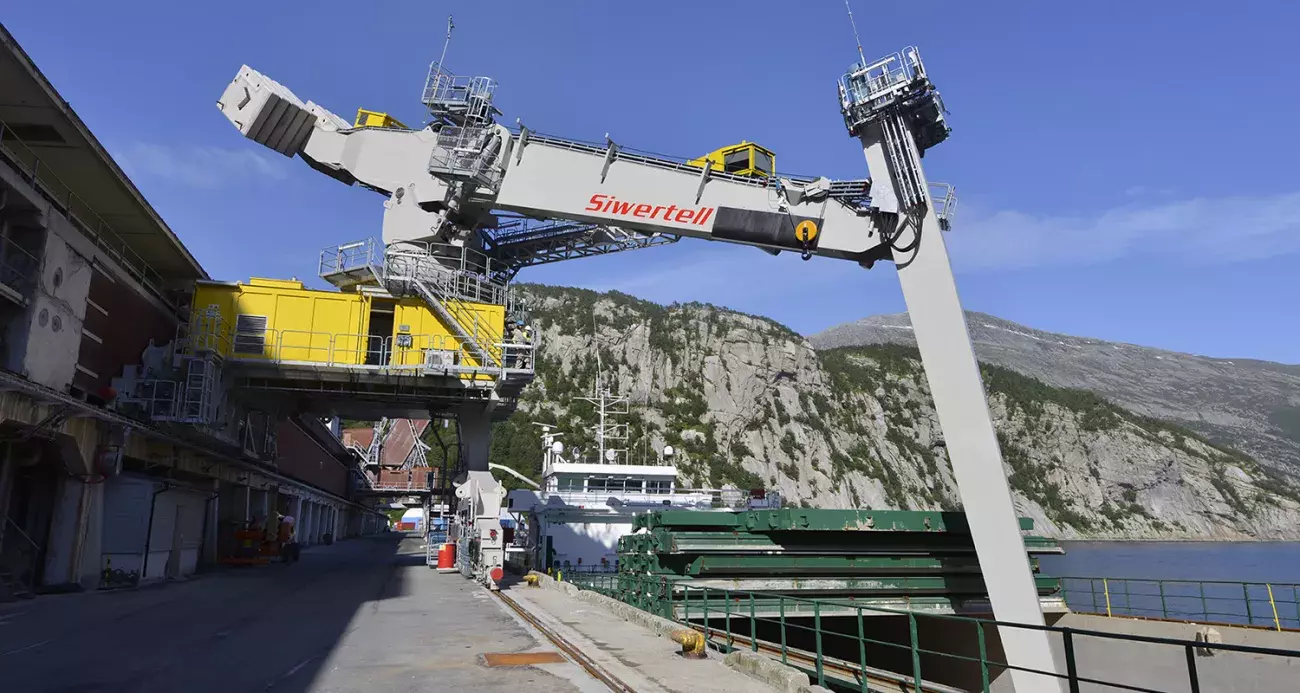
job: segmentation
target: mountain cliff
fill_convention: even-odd
[[[957,509],[960,504],[921,364],[914,349],[900,344],[815,349],[809,341],[775,321],[698,303],[664,307],[621,294],[525,284],[532,320],[542,335],[537,381],[526,392],[518,413],[494,431],[493,460],[536,476],[541,453],[532,421],[559,425],[569,449],[592,450],[593,405],[577,398],[590,393],[598,371],[630,401],[628,459],[652,458],[665,443],[677,448],[680,474],[694,486],[775,487],[791,503],[820,507]],[[1300,530],[1300,493],[1285,477],[1242,453],[1173,424],[1133,412],[1090,392],[1057,387],[994,365],[986,365],[984,378],[1018,512],[1035,518],[1044,534],[1066,537],[1294,538]]]
[[[1044,332],[981,313],[967,313],[967,321],[980,361],[1012,369],[1059,387],[1089,389],[1134,412],[1177,422],[1213,440],[1245,451],[1263,463],[1293,473],[1300,472],[1300,366],[1243,359],[1218,359],[1152,348]],[[916,344],[907,314],[877,316],[835,327],[808,338],[816,349],[875,344]]]

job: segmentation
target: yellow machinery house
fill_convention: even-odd
[[[688,161],[689,165],[702,167],[709,166],[714,170],[740,175],[770,177],[775,173],[775,156],[773,152],[756,144],[743,141],[741,143],[721,148],[700,158]]]
[[[416,370],[431,366],[483,367],[478,358],[427,304],[416,298],[397,298],[360,292],[309,290],[300,281],[253,278],[247,283],[199,282],[194,293],[191,330],[194,347],[211,349],[226,359],[341,367],[367,367]],[[504,306],[467,302],[463,305],[496,334],[504,333]]]

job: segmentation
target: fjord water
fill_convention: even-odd
[[[1051,576],[1067,576],[1177,580],[1219,580],[1266,583],[1300,583],[1300,542],[1061,542],[1066,554],[1059,556],[1042,556],[1041,573]]]
[[[1042,574],[1063,578],[1063,594],[1071,610],[1193,621],[1239,623],[1265,627],[1300,628],[1300,542],[1062,542],[1066,555],[1041,557]]]

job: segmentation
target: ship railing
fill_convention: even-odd
[[[1275,630],[1300,630],[1300,584],[1203,580],[1199,581],[1063,576],[1063,594],[1070,609],[1077,612],[1160,620],[1257,627]]]
[[[1207,690],[1283,690],[1300,664],[1300,650],[1257,646],[1200,639],[1181,639],[1068,627],[1026,624],[925,610],[925,602],[951,602],[946,596],[897,598],[900,608],[863,604],[863,598],[801,598],[774,593],[694,586],[670,576],[570,571],[556,577],[681,624],[704,634],[707,646],[723,654],[743,650],[761,654],[808,674],[812,683],[846,690],[945,693],[976,690],[986,692],[1010,688],[1000,677],[1015,669],[1035,675],[1046,683],[1063,682],[1067,690],[1120,690],[1138,693],[1199,692],[1203,680]],[[1057,671],[1050,662],[1030,667],[1009,664],[1002,653],[1001,642],[1015,631],[1046,632],[1054,650],[1060,653],[1064,671]],[[1137,654],[1134,666],[1122,670],[1115,657],[1122,651]]]
[[[540,495],[543,503],[547,503],[552,496],[564,503],[584,505],[606,505],[613,501],[618,504],[640,506],[671,505],[675,506],[690,505],[701,508],[722,508],[745,509],[750,499],[748,492],[725,489],[677,489],[670,491],[657,492],[640,490],[570,491],[564,489],[543,491]],[[609,465],[611,474],[617,474],[619,465]]]

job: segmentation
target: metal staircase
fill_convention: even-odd
[[[501,367],[503,363],[503,335],[480,317],[480,313],[470,303],[506,305],[506,290],[504,285],[492,282],[485,277],[447,264],[446,259],[415,243],[389,246],[384,265],[384,286],[393,295],[417,295],[438,315],[457,337],[465,349],[485,367]],[[462,253],[461,268],[465,265]]]

